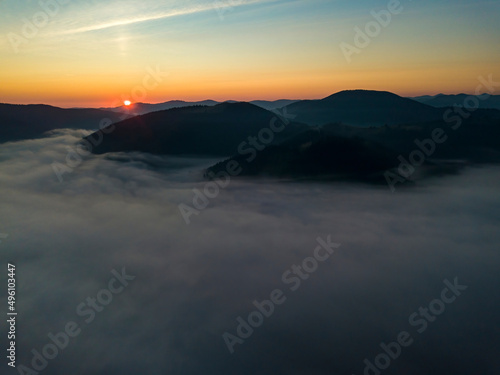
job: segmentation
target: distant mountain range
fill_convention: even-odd
[[[171,155],[218,156],[222,160],[207,171],[220,172],[227,161],[237,161],[241,168],[241,175],[253,176],[262,175],[297,178],[346,178],[366,181],[381,180],[383,171],[397,168],[401,156],[406,157],[419,148],[415,141],[429,139],[436,128],[445,129],[447,140],[435,147],[425,159],[424,169],[441,172],[448,164],[439,160],[481,163],[500,163],[500,109],[485,109],[469,110],[466,117],[457,115],[456,102],[466,103],[464,95],[427,97],[408,99],[388,92],[359,90],[338,92],[321,100],[279,101],[273,102],[259,101],[254,103],[205,101],[192,103],[177,101],[155,104],[137,103],[133,106],[108,109],[64,109],[42,105],[18,105],[0,104],[0,141],[37,137],[49,130],[61,128],[80,128],[98,130],[86,139],[99,139],[92,151],[97,154],[135,151]],[[104,131],[98,129],[101,122],[107,119],[115,122]],[[481,97],[481,103],[495,102],[496,97]],[[276,113],[262,107],[282,106]],[[450,101],[454,102],[452,106],[437,107]],[[135,116],[135,111],[147,113]]]
[[[111,108],[100,108],[103,110],[125,113],[132,115],[140,115],[152,112],[166,110],[176,108],[180,108],[194,106],[212,106],[223,103],[218,101],[209,100],[193,102],[190,102],[175,100],[156,104],[140,103],[135,103],[128,106],[122,106]],[[251,101],[250,103],[268,110],[272,110],[280,108],[297,101],[293,100],[284,100],[268,101],[261,100]],[[237,101],[230,101],[227,103],[237,103]]]
[[[464,94],[452,95],[439,94],[435,96],[423,96],[410,98],[421,103],[429,105],[437,108],[444,107],[451,107],[453,106],[469,108],[474,108],[478,102],[479,104],[479,108],[483,108],[500,109],[500,95],[492,95],[484,94],[477,96],[478,100],[476,101],[472,99],[473,95]]]
[[[180,108],[194,106],[213,106],[220,103],[212,100],[199,101],[197,102],[187,102],[178,100],[174,100],[161,103],[154,104],[144,103],[134,103],[129,106],[122,106],[111,108],[99,108],[102,110],[125,113],[135,116],[136,115],[140,115],[148,113],[176,108]]]
[[[22,105],[0,104],[0,142],[39,137],[45,132],[56,129],[68,128],[94,130],[99,129],[101,122],[108,123],[118,121],[123,115],[114,112],[95,109],[66,109],[45,105]]]
[[[294,103],[300,101],[298,100],[280,100],[272,101],[254,100],[256,101],[251,101],[250,103],[265,109],[270,110],[278,109]]]
[[[437,120],[442,118],[443,114],[442,110],[388,92],[361,90],[353,90],[340,92],[320,100],[303,100],[286,106],[287,113],[297,116],[296,121],[302,122],[312,125],[322,125],[334,122],[357,126],[376,126]]]
[[[321,100],[299,101],[285,106],[281,111],[288,119],[278,119],[274,113],[248,103],[225,103],[212,106],[194,106],[155,112],[139,116],[114,124],[117,129],[90,136],[104,139],[94,150],[95,154],[117,151],[140,151],[177,155],[181,154],[233,156],[211,167],[206,174],[223,171],[229,161],[237,162],[242,168],[240,175],[252,176],[261,175],[295,178],[339,178],[383,182],[383,172],[399,167],[399,155],[408,155],[418,147],[414,141],[428,139],[436,128],[446,129],[449,134],[449,140],[432,151],[432,155],[426,159],[422,170],[439,173],[456,169],[456,165],[436,161],[440,159],[480,162],[500,162],[500,111],[480,109],[471,112],[469,117],[460,119],[463,123],[459,130],[451,130],[452,123],[445,121],[444,116],[445,111],[454,111],[450,108],[436,108],[386,92],[356,90],[340,92]],[[274,117],[278,127],[286,125],[285,131],[278,133],[267,146],[250,150],[249,137],[257,138],[262,129],[268,129]],[[286,126],[289,117],[294,121]]]

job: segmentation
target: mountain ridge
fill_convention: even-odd
[[[123,114],[89,108],[67,109],[44,104],[32,104],[28,105],[18,104],[11,104],[1,103],[0,108],[0,142],[19,140],[39,137],[47,131],[64,128],[81,129],[92,130],[99,129],[101,125],[119,121]]]
[[[284,128],[282,132],[273,134],[273,140],[284,139],[307,126],[293,123],[287,124],[275,114],[262,108],[247,102],[229,103],[225,102],[214,106],[201,106],[185,107],[153,112],[138,116],[113,124],[114,131],[98,131],[88,137],[102,137],[102,142],[94,148],[93,152],[98,154],[110,152],[125,151],[141,151],[164,154],[209,155],[221,155],[230,156],[238,151],[238,146],[249,137],[258,135],[262,130],[272,126]]]
[[[286,106],[287,113],[297,116],[297,121],[317,126],[335,122],[358,126],[378,126],[404,123],[436,120],[442,117],[442,110],[400,96],[386,91],[364,90],[344,90],[318,100],[300,101]]]

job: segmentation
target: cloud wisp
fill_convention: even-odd
[[[109,29],[114,27],[125,26],[160,20],[164,19],[195,14],[209,11],[213,11],[215,6],[212,2],[209,2],[204,4],[200,4],[183,8],[178,8],[160,11],[139,16],[129,17],[123,17],[104,21],[80,27],[75,27],[64,30],[58,32],[55,36],[70,35],[78,34]],[[232,8],[241,7],[263,3],[277,1],[275,0],[240,0],[231,5]]]

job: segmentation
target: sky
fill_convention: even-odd
[[[0,102],[25,104],[41,103],[67,107],[106,107],[120,105],[126,100],[155,103],[171,100],[232,100],[322,98],[342,90],[359,88],[391,91],[403,96],[445,93],[473,93],[481,76],[500,76],[499,23],[500,1],[464,0],[401,0],[398,10],[385,25],[376,24],[372,12],[386,12],[394,1],[292,0],[167,0],[163,1],[109,0],[2,0],[0,6]],[[364,46],[355,43],[356,27],[365,31],[368,24],[374,27]],[[341,47],[348,45],[358,49],[347,58]]]

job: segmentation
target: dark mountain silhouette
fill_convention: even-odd
[[[429,139],[433,131],[438,128],[443,129],[447,137],[447,141],[437,145],[428,159],[457,159],[480,163],[496,162],[500,161],[500,122],[500,110],[478,110],[471,113],[469,119],[462,118],[460,127],[453,129],[457,122],[447,122],[443,120],[411,124],[404,124],[376,127],[364,128],[334,124],[323,125],[323,130],[329,134],[341,137],[358,138],[377,143],[395,151],[399,154],[407,155],[414,150],[418,150],[415,141]]]
[[[421,142],[431,139],[434,130],[440,128],[446,136],[446,141],[429,146],[428,140],[424,163],[420,166],[417,174],[418,178],[439,174],[455,173],[467,163],[500,163],[500,110],[477,110],[470,114],[469,118],[461,120],[461,125],[455,129],[456,122],[447,122],[442,120],[419,123],[368,127],[351,126],[337,123],[316,127],[312,127],[278,145],[268,147],[259,153],[252,161],[245,155],[237,155],[206,170],[206,178],[224,170],[229,161],[236,161],[242,168],[241,176],[255,176],[259,175],[292,178],[320,178],[353,179],[359,181],[385,183],[384,171],[393,170],[399,166],[401,156],[407,160],[412,152],[422,150],[415,141]]]
[[[345,91],[319,101],[303,101],[284,107],[289,115],[295,105],[318,108],[343,114],[342,121],[326,124],[319,127],[294,123],[287,125],[284,132],[276,135],[276,141],[253,155],[237,149],[240,144],[269,126],[275,114],[248,103],[225,103],[210,107],[204,106],[180,108],[138,116],[115,124],[116,129],[108,134],[102,134],[103,142],[93,151],[97,153],[132,150],[168,154],[216,155],[224,156],[235,155],[230,160],[236,160],[243,168],[241,175],[269,175],[279,177],[308,178],[322,178],[329,177],[384,182],[383,173],[398,166],[400,162],[398,156],[408,157],[411,152],[418,149],[415,141],[428,139],[436,128],[444,129],[448,138],[446,142],[437,145],[425,159],[423,174],[433,171],[444,172],[455,171],[456,165],[443,160],[461,160],[467,162],[500,162],[500,110],[480,109],[471,112],[469,117],[461,119],[462,125],[456,130],[452,129],[454,121],[444,121],[444,109],[436,109],[390,93],[367,91]],[[209,169],[213,173],[223,170],[226,164],[222,162]],[[390,120],[407,122],[391,124]],[[383,118],[388,125],[379,125]]]
[[[377,143],[359,138],[350,138],[333,135],[319,128],[313,128],[303,132],[278,145],[270,146],[257,154],[254,160],[244,155],[236,155],[207,169],[205,176],[208,177],[226,170],[228,163],[236,161],[242,169],[241,176],[270,176],[282,178],[325,178],[363,180],[369,182],[384,182],[383,174],[386,170],[396,167],[398,162],[396,153]]]
[[[198,105],[211,106],[219,104],[220,103],[212,100],[208,100],[195,102],[189,102],[178,100],[174,100],[161,103],[154,104],[146,103],[134,103],[129,106],[121,106],[113,108],[100,108],[102,109],[117,112],[131,114],[129,115],[134,116],[144,114],[152,112],[166,110],[176,108],[180,108]]]
[[[280,99],[282,100],[271,101],[259,100],[251,101],[250,103],[258,106],[265,109],[270,110],[278,109],[294,103],[298,101],[299,100],[294,100]]]
[[[376,126],[437,120],[442,118],[442,110],[422,104],[410,99],[404,98],[389,92],[361,90],[353,90],[340,92],[320,100],[307,100],[296,102],[285,107],[288,113],[296,116],[297,121],[313,125],[320,125],[335,122],[358,126]]]
[[[166,154],[207,155],[217,155],[230,156],[238,151],[238,146],[250,136],[257,136],[262,129],[269,128],[272,123],[275,128],[285,125],[275,114],[251,104],[250,103],[224,103],[213,106],[199,106],[179,108],[163,111],[154,112],[131,118],[113,125],[115,129],[111,132],[99,132],[91,137],[103,137],[102,141],[92,152],[101,153],[123,151],[139,151]],[[273,133],[274,141],[278,142],[298,132],[307,126],[292,123],[285,126],[283,132]]]
[[[39,137],[45,132],[56,129],[64,128],[85,129],[92,130],[99,129],[101,121],[114,122],[118,121],[123,115],[117,113],[95,109],[66,109],[45,105],[22,105],[0,104],[0,142],[4,142],[9,141]]]
[[[280,177],[309,178],[353,178],[357,180],[380,180],[383,172],[399,165],[398,155],[406,157],[418,147],[414,141],[428,139],[436,128],[444,129],[448,138],[445,142],[436,146],[426,158],[425,167],[446,170],[446,164],[442,160],[460,160],[466,163],[500,163],[500,110],[482,109],[467,111],[465,118],[453,114],[445,121],[444,113],[459,109],[447,108],[436,108],[386,92],[357,90],[340,92],[321,100],[300,101],[283,107],[283,114],[296,116],[292,123],[276,114],[253,104],[242,102],[228,102],[212,105],[183,106],[187,102],[168,102],[180,104],[177,108],[151,112],[119,121],[123,113],[93,109],[64,109],[43,105],[18,105],[0,104],[0,141],[37,137],[48,131],[60,128],[97,129],[103,121],[115,122],[104,131],[99,130],[87,138],[102,139],[93,149],[94,153],[138,151],[161,154],[233,157],[243,168],[242,175],[270,175]],[[222,169],[225,163],[220,163],[209,170],[216,172]],[[458,118],[462,124],[458,129],[451,129]],[[259,134],[270,141],[265,143],[259,139]],[[144,104],[143,110],[154,108]],[[258,147],[250,144],[257,141]]]
[[[463,94],[451,95],[439,94],[435,96],[423,96],[411,98],[416,101],[438,108],[455,106],[469,108],[474,108],[478,102],[479,104],[479,108],[483,108],[500,109],[500,95],[492,95],[484,94],[477,96],[477,101],[469,99],[474,95]]]
[[[208,100],[193,102],[189,102],[178,100],[166,101],[168,102],[154,104],[146,103],[134,103],[129,106],[122,106],[111,108],[99,108],[105,110],[129,114],[131,116],[141,115],[152,112],[176,108],[180,108],[194,106],[213,106],[222,103],[212,100]],[[250,103],[265,109],[270,110],[281,108],[297,101],[282,99],[281,100],[271,101],[259,100],[251,101]],[[238,101],[229,100],[227,103],[237,103]]]

